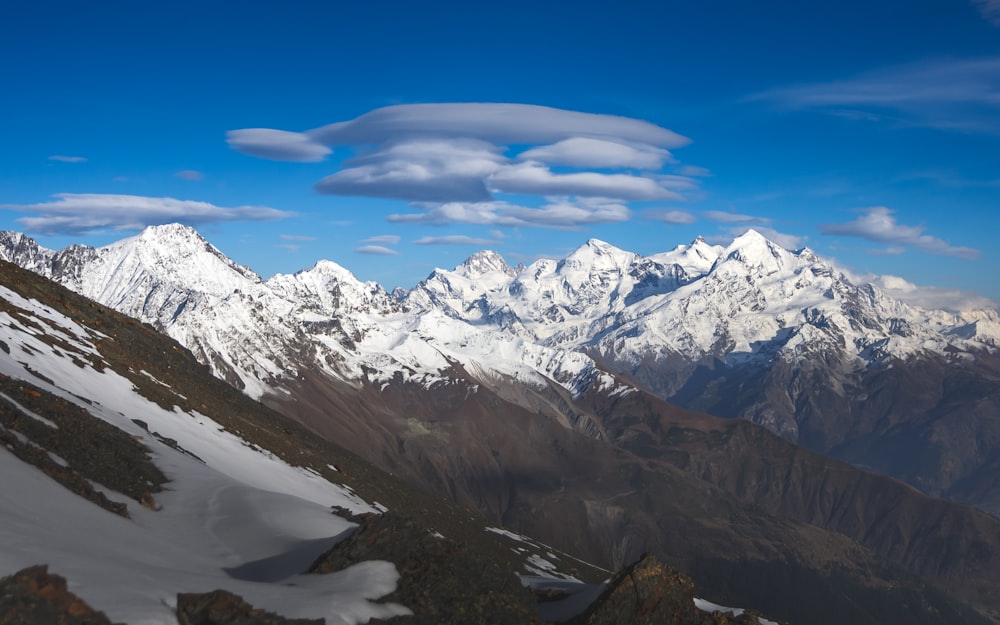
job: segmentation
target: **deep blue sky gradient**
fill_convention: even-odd
[[[1000,216],[1000,34],[995,1],[928,0],[836,3],[709,1],[697,3],[655,2],[358,3],[320,2],[6,2],[0,17],[0,229],[27,230],[21,219],[38,215],[28,207],[63,193],[117,194],[202,201],[221,207],[264,206],[296,214],[276,221],[224,220],[197,226],[221,250],[264,275],[295,271],[325,257],[385,286],[412,286],[435,266],[451,268],[477,249],[493,246],[513,263],[563,255],[592,236],[647,255],[702,236],[722,243],[750,225],[776,231],[861,273],[894,274],[921,285],[968,290],[1000,300]],[[227,146],[226,131],[257,127],[304,131],[390,105],[441,102],[515,102],[646,120],[692,139],[690,145],[671,150],[678,164],[708,170],[685,200],[631,203],[629,220],[563,229],[451,223],[432,225],[387,222],[390,214],[412,212],[406,201],[318,194],[312,185],[340,168],[353,149],[340,146],[323,162],[297,163],[254,158]],[[889,242],[829,231],[869,214],[872,207],[888,207],[895,222],[945,244],[944,254],[906,240]],[[101,245],[133,232],[112,225],[87,231],[30,233],[52,248],[79,241]],[[371,237],[398,237],[391,256],[357,253]],[[458,235],[491,241],[491,245],[417,245],[416,240]],[[684,211],[694,221],[675,225],[647,218],[649,211]],[[898,86],[898,98],[845,98],[887,83]],[[723,221],[724,213],[748,219]]]

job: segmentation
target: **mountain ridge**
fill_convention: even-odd
[[[440,379],[452,361],[538,384],[550,378],[577,395],[591,383],[614,388],[613,376],[623,376],[662,398],[690,408],[754,421],[795,442],[902,478],[934,495],[981,493],[967,501],[1000,515],[1000,487],[979,470],[990,449],[966,459],[958,442],[921,430],[908,435],[924,448],[946,446],[939,461],[931,459],[917,476],[868,449],[878,421],[902,423],[888,404],[881,415],[872,415],[863,403],[896,363],[920,361],[940,370],[933,375],[976,388],[1000,377],[990,354],[1000,348],[1000,315],[990,310],[952,312],[915,307],[890,297],[871,284],[854,284],[845,273],[807,249],[787,251],[751,229],[725,247],[708,245],[703,238],[645,258],[593,238],[560,261],[542,259],[516,271],[495,251],[476,252],[453,271],[438,269],[400,298],[373,282],[360,282],[344,267],[327,260],[294,274],[279,274],[267,280],[227,259],[190,227],[170,225],[147,228],[143,233],[99,249],[75,246],[53,253],[21,234],[0,233],[0,255],[163,330],[190,348],[220,376],[260,398],[305,367],[316,366],[355,386],[366,377]],[[1000,412],[1000,398],[982,390],[964,401],[946,392],[927,411],[946,421],[985,400]],[[997,435],[984,417],[974,425],[982,440],[993,441]],[[947,463],[957,463],[962,469],[943,471]],[[748,380],[758,380],[756,391],[747,389]]]
[[[697,557],[692,544],[714,554],[730,536],[692,502],[700,487],[719,500],[708,507],[746,533],[738,542],[758,559],[782,554],[791,567],[812,558],[810,543],[831,545],[821,563],[838,551],[896,563],[980,605],[984,580],[952,579],[933,569],[948,557],[918,514],[892,519],[915,533],[866,539],[864,525],[821,530],[787,529],[783,515],[800,514],[794,524],[832,523],[829,506],[817,517],[808,516],[810,496],[830,503],[853,498],[850,478],[816,489],[826,464],[812,456],[792,453],[781,439],[747,435],[747,426],[670,409],[662,399],[680,396],[688,407],[733,418],[746,409],[774,431],[823,446],[823,416],[797,410],[873,395],[869,383],[901,396],[941,371],[953,371],[949,385],[974,390],[989,418],[993,346],[988,324],[982,334],[946,334],[969,323],[957,314],[917,310],[884,297],[874,287],[858,287],[806,250],[780,251],[758,234],[749,236],[746,254],[697,242],[651,258],[607,250],[606,263],[538,261],[510,275],[496,262],[476,284],[455,272],[437,270],[401,299],[334,271],[336,280],[300,283],[305,271],[283,279],[281,290],[250,280],[230,294],[197,293],[183,308],[143,319],[180,340],[218,375],[332,439],[348,443],[377,464],[511,524],[519,531],[545,536],[569,550],[590,548],[588,555],[620,563],[648,543],[688,570],[706,565],[712,575],[731,584],[732,563]],[[870,413],[858,413],[859,423],[837,423],[841,452],[863,466],[869,461],[861,442],[882,457],[888,443],[906,451],[940,434],[940,427],[969,416],[961,411],[911,420],[896,414],[895,430],[863,430],[883,422],[892,402],[864,400]],[[989,447],[960,459],[937,454],[914,482],[945,462],[956,464],[949,478],[987,508],[997,495]],[[929,337],[937,359],[911,381],[898,373],[921,370],[902,359],[930,362],[919,352],[904,351]],[[687,541],[665,540],[658,519],[672,518],[689,532]],[[751,440],[786,459],[750,466]],[[962,429],[976,440],[989,431],[990,419],[975,417]],[[758,485],[735,480],[744,465],[764,476]],[[754,496],[784,492],[768,511],[754,505]],[[667,504],[669,483],[695,508]],[[587,526],[569,533],[559,517],[587,518]],[[586,468],[599,487],[563,477]],[[792,546],[772,542],[781,526],[795,539]],[[920,562],[901,560],[902,552],[928,550]],[[962,525],[977,527],[969,512],[953,509]],[[948,406],[955,394],[944,393],[933,406]],[[711,457],[720,471],[690,458]],[[978,574],[993,579],[988,558]],[[903,551],[874,554],[888,543]],[[580,254],[603,252],[595,242]],[[955,439],[956,454],[971,443]],[[929,492],[942,485],[921,484]]]

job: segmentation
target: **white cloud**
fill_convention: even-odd
[[[279,235],[280,240],[307,242],[316,240],[316,237],[312,236],[304,235],[294,235],[283,234]]]
[[[46,234],[79,234],[106,229],[119,230],[138,230],[150,225],[178,222],[194,225],[232,221],[266,221],[282,219],[293,215],[293,213],[262,206],[221,207],[205,202],[170,198],[112,194],[84,194],[62,193],[54,195],[56,201],[24,205],[0,205],[0,208],[38,214],[31,217],[23,217],[16,220],[28,231]]]
[[[973,0],[973,2],[979,9],[984,18],[995,26],[1000,26],[1000,0]]]
[[[554,228],[573,228],[588,224],[621,222],[629,219],[630,211],[624,203],[612,200],[591,198],[587,199],[553,201],[539,208],[526,207],[497,201],[473,203],[454,202],[425,206],[422,213],[396,214],[388,216],[389,221],[401,223],[461,223],[502,226],[530,226]]]
[[[824,224],[819,227],[823,234],[855,237],[892,246],[902,246],[922,251],[930,254],[951,256],[967,259],[978,259],[982,252],[974,248],[953,246],[938,238],[923,233],[925,228],[921,226],[907,226],[898,223],[893,215],[894,211],[885,207],[873,207],[865,209],[864,214],[851,222],[840,224]]]
[[[204,176],[201,172],[194,170],[182,170],[175,173],[175,177],[186,180],[195,181],[203,180]]]
[[[399,252],[388,247],[377,245],[364,245],[353,250],[357,253],[373,255],[399,255]]]
[[[389,245],[394,245],[399,242],[401,237],[397,235],[378,235],[366,239],[361,242],[365,243]]]
[[[48,157],[48,160],[67,163],[80,163],[87,162],[88,159],[86,157],[78,156],[56,155],[52,155]]]
[[[390,215],[390,221],[443,223],[449,221],[492,224],[542,225],[548,227],[573,227],[582,223],[627,219],[630,212],[624,201],[683,200],[699,190],[698,181],[688,175],[660,173],[665,163],[675,163],[669,149],[686,145],[689,139],[650,122],[626,117],[579,112],[525,104],[483,103],[407,104],[381,108],[352,119],[299,133],[261,128],[229,131],[229,144],[236,150],[270,159],[318,161],[338,147],[351,148],[359,155],[341,162],[337,170],[314,184],[319,193],[405,200],[424,212]],[[549,202],[540,209],[504,203],[497,195],[536,196],[517,201],[527,205]],[[613,198],[615,208],[599,207],[590,200]],[[574,168],[581,171],[553,171],[548,165]],[[638,170],[642,175],[607,170]],[[560,215],[568,221],[556,223]]]
[[[896,123],[970,132],[1000,133],[1000,56],[983,58],[934,60],[881,69],[846,80],[790,86],[754,95],[748,99],[767,101],[792,109],[814,109],[837,115],[870,120],[889,120]],[[997,0],[981,3],[985,15],[1000,5]]]
[[[250,128],[227,131],[227,143],[235,150],[250,155],[273,160],[301,162],[316,162],[321,161],[332,152],[330,148],[315,142],[305,134],[280,130],[264,128]]]
[[[941,309],[957,312],[988,309],[996,310],[1000,309],[1000,303],[973,292],[939,287],[919,286],[898,276],[865,274],[861,276],[851,275],[852,282],[860,283],[867,282],[874,285],[891,297],[909,304],[929,309]]]
[[[693,223],[697,221],[696,216],[689,212],[678,210],[662,210],[660,211],[650,211],[644,214],[647,218],[667,223],[680,225]]]
[[[492,245],[498,242],[494,239],[476,238],[464,235],[447,235],[443,236],[432,237],[428,236],[415,240],[414,243],[418,245],[473,245],[477,246]]]
[[[557,195],[614,198],[624,200],[661,200],[665,199],[680,200],[682,196],[661,186],[653,179],[625,174],[604,174],[596,172],[583,172],[564,174],[553,173],[547,168],[531,162],[506,167],[489,176],[486,183],[491,190],[503,193],[539,195],[548,196]]]
[[[770,218],[741,214],[715,210],[704,211],[703,214],[707,220],[723,223],[746,223],[761,224],[768,223],[772,220]]]
[[[279,244],[274,247],[286,250],[292,252],[297,252],[301,249],[301,245],[291,244]]]
[[[413,201],[485,201],[491,197],[484,183],[486,177],[500,168],[507,161],[492,144],[470,139],[420,139],[389,145],[365,155],[344,162],[345,168],[323,179],[314,186],[318,192],[330,194],[392,198]]]
[[[667,150],[652,145],[637,143],[627,143],[587,137],[572,137],[557,143],[533,148],[523,152],[518,156],[522,160],[533,160],[551,164],[583,168],[627,168],[645,170],[657,170],[672,158]]]

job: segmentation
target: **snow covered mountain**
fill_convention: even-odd
[[[489,327],[538,346],[588,355],[601,367],[678,405],[728,417],[741,417],[763,425],[790,440],[855,463],[901,477],[929,493],[959,498],[1000,514],[1000,484],[983,467],[991,466],[1000,448],[987,442],[1000,437],[1000,366],[1000,318],[995,310],[957,312],[922,309],[892,298],[872,284],[855,284],[845,273],[807,249],[789,252],[751,229],[726,247],[709,245],[702,240],[645,258],[593,239],[561,261],[541,260],[514,273],[495,260],[471,286],[464,266],[453,272],[437,270],[406,297],[412,310],[442,310],[477,327]]]
[[[996,573],[993,556],[963,569],[973,545],[998,553],[994,520],[960,506],[928,499],[886,478],[867,474],[795,447],[745,422],[718,420],[673,409],[654,395],[735,416],[717,406],[793,406],[792,420],[803,438],[799,409],[833,405],[837,396],[869,406],[860,416],[893,431],[895,440],[872,430],[860,436],[848,410],[822,423],[876,451],[883,440],[912,450],[941,432],[932,428],[963,418],[962,436],[979,437],[996,398],[994,313],[982,312],[972,322],[957,314],[911,308],[845,276],[807,251],[789,252],[752,232],[725,248],[700,241],[645,258],[592,240],[565,259],[512,268],[495,252],[478,253],[453,271],[438,270],[400,298],[326,260],[303,272],[264,279],[233,263],[188,227],[162,226],[104,248],[71,247],[55,253],[15,233],[0,233],[0,255],[155,326],[188,347],[215,374],[366,458],[508,525],[611,568],[651,550],[712,579],[721,600],[765,591],[754,581],[791,570],[833,610],[837,593],[869,592],[868,584],[903,584],[918,607],[933,601],[883,569],[887,562],[989,611]],[[928,403],[935,414],[908,422],[910,403],[881,396],[924,381],[892,378],[916,370],[962,388],[979,413],[941,411],[954,397]],[[988,444],[969,454],[969,440],[951,439],[967,453],[954,472],[973,500],[989,503],[998,492]],[[790,617],[801,607],[781,597],[770,597],[777,614]],[[912,622],[946,623],[921,607],[910,615]],[[960,530],[962,547],[945,549],[940,536]],[[792,437],[781,413],[768,425]],[[874,614],[869,603],[852,606],[857,617]],[[762,576],[742,574],[749,561],[761,568]],[[828,570],[847,570],[843,579],[830,579]]]
[[[232,262],[189,227],[167,224],[99,249],[77,246],[53,253],[18,233],[0,233],[0,256],[59,282],[84,295],[151,324],[187,346],[218,375],[258,398],[283,394],[309,371],[357,388],[396,379],[432,386],[459,377],[481,384],[527,408],[544,412],[567,426],[598,437],[608,436],[599,417],[564,404],[595,389],[618,394],[642,388],[681,406],[759,423],[792,441],[903,478],[928,493],[958,498],[1000,514],[1000,485],[984,471],[1000,450],[977,441],[1000,440],[1000,418],[968,418],[968,413],[1000,415],[1000,395],[991,382],[999,372],[1000,318],[996,311],[953,312],[923,309],[895,300],[871,284],[856,284],[842,271],[809,250],[787,251],[752,229],[724,248],[698,240],[646,258],[593,239],[565,258],[511,268],[497,252],[478,252],[452,271],[438,269],[400,299],[327,260],[293,275],[277,275],[267,280]],[[897,395],[922,398],[914,406],[885,398],[886,385]],[[510,390],[511,379],[531,391]]]
[[[563,613],[582,611],[602,587],[582,583],[567,571],[592,579],[608,574],[528,538],[485,523],[483,518],[407,486],[250,399],[212,376],[178,345],[146,327],[6,264],[0,277],[0,529],[0,613],[4,622],[161,624],[201,622],[284,623],[284,617],[334,625],[392,622],[393,617],[414,615],[419,623],[538,622],[536,601],[511,572],[521,572],[527,586],[555,585],[579,596]],[[712,610],[691,596],[675,607],[710,620]],[[559,615],[559,600],[546,607]]]

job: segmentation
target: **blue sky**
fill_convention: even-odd
[[[1000,10],[1000,0],[941,0],[829,3],[716,1],[685,3],[619,2],[479,3],[184,2],[6,3],[0,23],[0,228],[29,232],[49,248],[80,242],[101,246],[146,225],[174,221],[192,224],[222,251],[265,276],[302,269],[325,257],[387,287],[413,285],[436,267],[451,268],[478,249],[497,249],[512,263],[564,255],[592,236],[644,255],[667,250],[700,235],[722,244],[751,226],[789,247],[807,246],[860,274],[889,274],[929,288],[918,292],[928,302],[971,302],[956,289],[1000,300]]]

